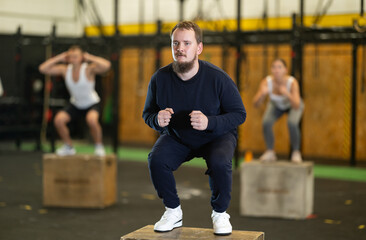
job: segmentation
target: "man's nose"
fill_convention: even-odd
[[[183,48],[183,44],[178,44],[176,49],[178,52],[182,52],[184,49]]]

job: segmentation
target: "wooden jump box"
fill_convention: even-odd
[[[243,231],[239,231],[235,230],[230,235],[226,236],[218,236],[214,235],[212,229],[196,228],[189,228],[185,227],[177,228],[170,232],[162,233],[158,233],[153,231],[153,225],[148,225],[144,227],[126,235],[122,236],[120,240],[156,240],[160,239],[171,240],[175,239],[180,240],[195,240],[193,239],[202,240],[219,240],[217,239],[224,240],[264,240],[264,232]]]
[[[305,162],[298,164],[283,161],[279,161],[271,163],[262,163],[258,161],[251,161],[253,162],[243,163],[240,170],[241,185],[240,200],[240,214],[246,216],[275,217],[295,219],[304,219],[312,213],[313,209],[314,179],[313,172],[313,162]]]
[[[117,198],[117,163],[115,155],[108,155],[104,157],[99,157],[94,155],[80,154],[69,156],[59,156],[55,154],[43,154],[43,202],[44,206],[59,207],[104,208],[115,203]]]

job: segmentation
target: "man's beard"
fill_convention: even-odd
[[[197,56],[195,56],[193,60],[188,62],[182,62],[174,61],[172,65],[173,69],[174,72],[182,74],[189,72],[194,66],[194,64],[197,58]]]

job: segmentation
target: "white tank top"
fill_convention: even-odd
[[[87,63],[83,63],[80,68],[79,77],[78,82],[74,82],[72,74],[73,68],[72,64],[68,64],[65,79],[66,85],[69,91],[70,95],[70,102],[78,108],[81,109],[85,109],[99,102],[101,100],[95,90],[95,81],[88,80],[86,74]]]
[[[282,110],[286,110],[290,108],[291,108],[291,103],[288,98],[282,95],[274,94],[273,93],[273,80],[271,76],[267,76],[266,80],[268,85],[269,95],[270,100],[275,104],[275,106]],[[287,89],[290,93],[292,82],[293,84],[294,78],[291,76],[290,76],[287,81]]]

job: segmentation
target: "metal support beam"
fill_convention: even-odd
[[[304,27],[304,0],[300,0],[300,26],[303,27]]]
[[[302,88],[303,66],[303,39],[302,41],[303,35],[303,28],[297,24],[296,19],[296,14],[293,14],[292,21],[293,21],[292,30],[292,39],[291,43],[292,47],[292,62],[291,75],[295,77],[298,81],[299,83],[299,87],[300,95],[303,99],[304,98],[303,87]],[[300,121],[300,132],[302,132],[302,121]],[[292,150],[290,145],[291,150],[289,154],[291,155]],[[304,134],[299,135],[302,137],[303,135]]]
[[[179,15],[179,21],[183,21],[184,19],[184,0],[180,0]]]
[[[161,20],[157,20],[157,24],[156,41],[156,48],[155,46],[156,52],[155,65],[155,69],[159,69],[161,66],[161,53],[162,45],[161,41],[162,29],[162,24]]]
[[[119,88],[119,72],[120,46],[119,41],[120,43],[120,36],[118,28],[119,10],[118,12],[119,6],[119,0],[115,0],[114,3],[115,17],[114,15],[115,25],[114,44],[113,50],[111,56],[112,68],[114,72],[113,105],[113,129],[112,138],[113,152],[117,154],[118,150],[118,137],[120,133],[119,126],[119,116],[120,108],[119,99],[121,99],[121,92]]]
[[[118,29],[119,23],[119,0],[115,0],[114,3],[114,23],[115,31],[115,35],[119,35],[119,27]]]
[[[52,32],[49,38],[48,50],[49,50],[47,58],[51,58],[53,56],[54,52],[54,48],[56,36],[56,26],[55,23],[52,27]],[[53,114],[54,109],[52,109],[52,117],[50,126],[51,128],[50,132],[51,136],[51,151],[54,152],[55,152],[56,149],[55,144],[56,134],[56,130],[53,123],[55,115],[54,112]],[[52,98],[52,92],[51,87],[53,80],[54,77],[50,76],[46,76],[46,78],[50,78],[47,81],[47,88],[49,88],[44,90],[47,91],[48,97],[48,98]],[[49,104],[48,102],[46,107],[49,108]],[[46,114],[46,111],[43,113]]]
[[[22,69],[22,57],[23,59],[22,52],[22,43],[23,39],[21,27],[20,25],[17,30],[16,37],[17,45],[16,43],[15,56],[15,82],[17,86],[19,86],[16,90],[16,97],[20,99],[22,99],[19,104],[15,105],[16,111],[18,116],[21,116],[22,112],[21,105],[23,101],[24,100],[20,97],[24,95],[23,93],[22,82],[23,78]],[[17,149],[20,149],[21,142],[21,138],[19,133],[17,131],[16,133],[16,145]],[[18,117],[15,121],[16,123],[14,124],[19,125],[21,124],[19,118]]]
[[[293,17],[292,36],[292,43],[291,41],[292,49],[292,68],[291,75],[295,76],[295,78],[299,81],[300,89],[300,93],[302,96],[302,62],[303,42],[302,38],[303,38],[302,28],[297,26],[296,21],[296,16],[294,13]]]
[[[359,8],[361,8],[360,12],[360,16],[363,17],[364,11],[364,0],[361,0],[361,7]]]
[[[241,0],[237,0],[237,23],[236,42],[236,58],[237,56],[236,63],[236,83],[239,91],[240,93],[241,85],[241,63],[242,59],[241,52],[241,25]],[[237,144],[235,151],[234,158],[235,156],[235,168],[237,169],[239,165],[239,159],[240,161],[239,152],[239,144]],[[238,131],[238,141],[239,143],[240,137],[240,131]]]
[[[352,51],[352,76],[351,97],[351,120],[350,118],[351,126],[351,134],[350,159],[350,165],[352,166],[356,166],[356,144],[357,138],[356,140],[357,134],[356,136],[357,108],[357,62],[358,58],[357,55],[358,43],[354,42],[353,44]]]

